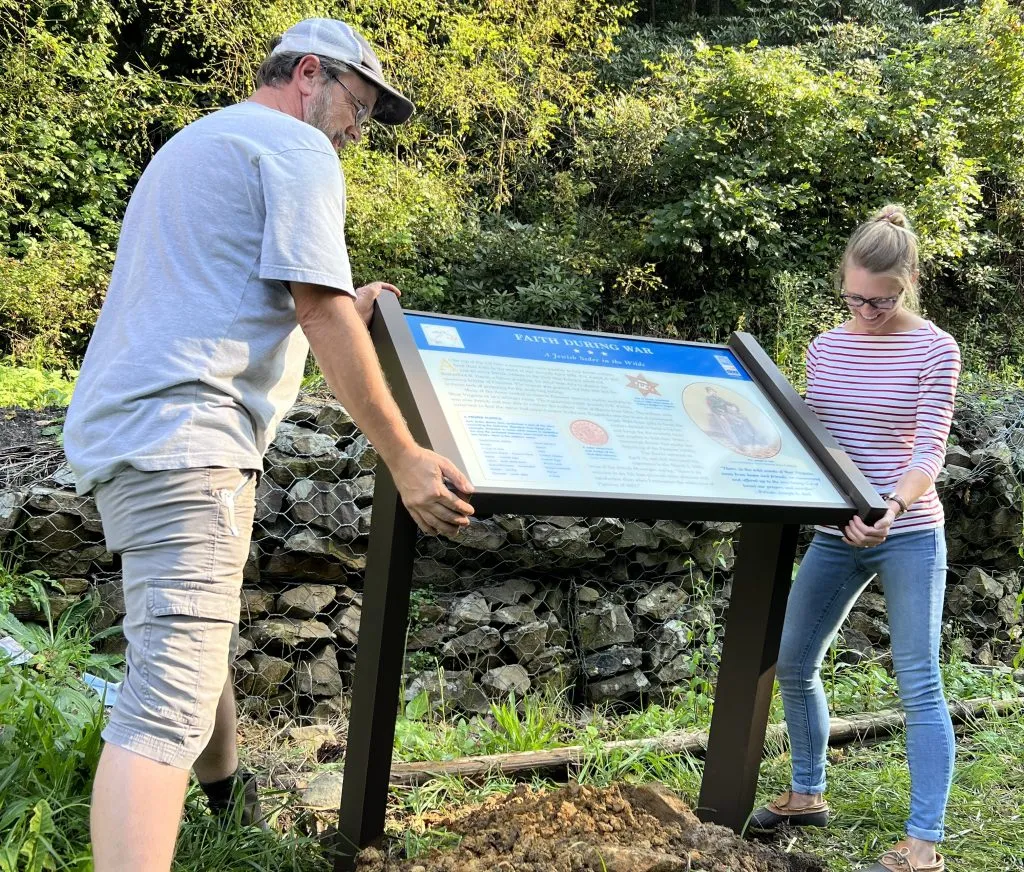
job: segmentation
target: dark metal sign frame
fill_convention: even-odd
[[[734,333],[726,347],[592,332],[532,327],[546,331],[613,339],[730,349],[849,504],[846,508],[818,504],[781,506],[776,502],[750,500],[739,503],[720,498],[670,499],[660,495],[601,496],[520,489],[478,488],[471,499],[478,515],[501,513],[742,522],[698,810],[702,818],[741,830],[753,806],[787,599],[800,524],[843,524],[856,513],[871,523],[885,512],[885,504],[749,333]],[[353,686],[335,868],[336,872],[353,870],[355,854],[383,834],[402,670],[416,536],[415,524],[403,506],[389,471],[380,463],[376,478],[361,622]],[[466,468],[401,307],[392,294],[379,297],[370,331],[391,390],[416,440]],[[526,328],[531,326],[484,320],[493,325]],[[480,319],[432,315],[469,323]]]

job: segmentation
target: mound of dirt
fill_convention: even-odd
[[[537,792],[522,784],[512,793],[436,822],[463,838],[456,849],[437,850],[413,860],[393,860],[377,849],[365,849],[358,857],[358,872],[541,872],[759,872],[827,872],[822,862],[806,855],[786,853],[771,845],[746,841],[724,827],[701,823],[682,801],[662,785],[618,786],[599,790],[574,784],[560,790]]]

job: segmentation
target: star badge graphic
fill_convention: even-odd
[[[642,375],[643,374],[635,376],[627,376],[628,380],[627,387],[638,391],[642,397],[653,396],[661,396],[657,389],[658,384],[648,379]]]

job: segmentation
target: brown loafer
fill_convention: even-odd
[[[901,842],[883,854],[877,862],[856,871],[859,872],[944,872],[945,868],[944,859],[941,854],[936,854],[936,861],[930,864],[922,865],[916,865],[909,859],[910,849],[906,844]]]
[[[783,827],[793,827],[806,826],[823,827],[828,824],[829,812],[827,804],[823,801],[811,806],[800,808],[791,808],[792,792],[787,791],[766,806],[756,809],[749,819],[747,829],[749,833],[759,835],[772,833]]]

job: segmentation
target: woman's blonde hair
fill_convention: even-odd
[[[836,286],[841,290],[844,275],[849,265],[857,266],[873,274],[886,275],[898,280],[904,292],[904,305],[912,311],[919,311],[917,280],[919,268],[918,241],[902,206],[891,204],[884,207],[855,230],[846,247],[836,275]]]

